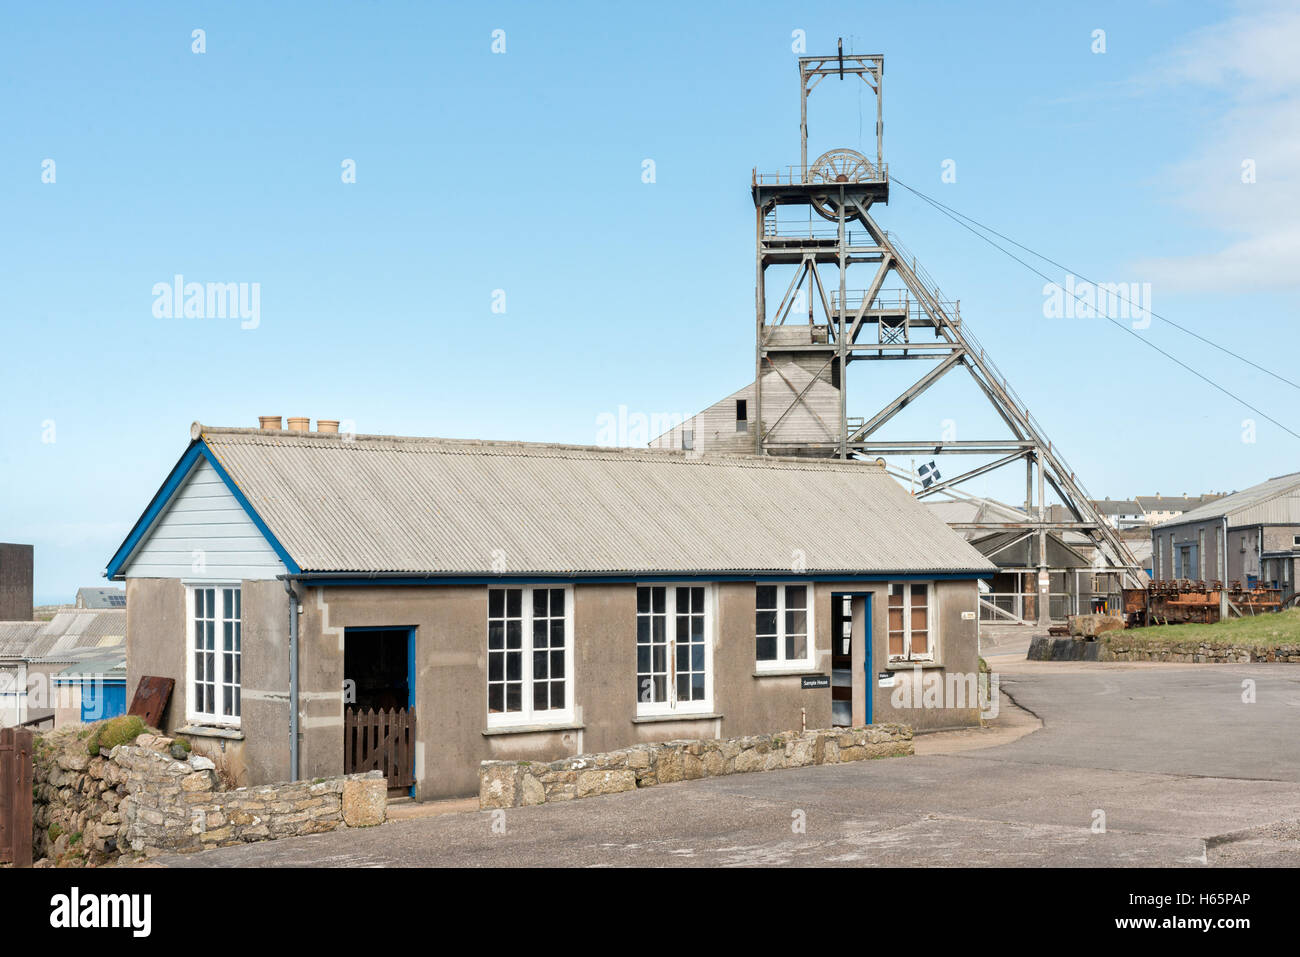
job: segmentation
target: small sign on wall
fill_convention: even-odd
[[[878,687],[887,688],[895,687],[895,672],[883,672],[878,674]]]
[[[801,676],[801,689],[821,689],[830,687],[830,677],[823,674],[821,675]]]
[[[974,620],[976,617],[976,613],[973,611],[962,611],[961,616],[962,620]]]

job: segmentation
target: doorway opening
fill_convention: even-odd
[[[832,727],[851,727],[852,718],[852,595],[834,595],[833,600],[831,683],[832,711]]]
[[[832,593],[831,642],[831,706],[833,727],[851,727],[870,723],[872,719],[871,628],[870,621],[871,593]],[[860,669],[855,662],[862,662]]]
[[[346,628],[344,634],[345,713],[344,718],[344,772],[348,774],[379,770],[385,773],[390,789],[414,789],[414,754],[416,735],[414,687],[415,628],[370,628]]]

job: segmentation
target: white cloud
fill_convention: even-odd
[[[1194,212],[1204,223],[1207,244],[1222,243],[1214,252],[1150,259],[1134,264],[1142,278],[1175,289],[1232,291],[1300,287],[1300,227],[1295,220],[1300,204],[1300,96],[1300,8],[1254,5],[1249,11],[1191,34],[1145,78],[1144,87],[1172,87],[1185,95],[1202,95],[1207,101],[1222,100],[1221,113],[1207,125],[1205,138],[1193,154],[1166,171],[1176,202]],[[1242,182],[1243,163],[1253,163],[1255,183]]]

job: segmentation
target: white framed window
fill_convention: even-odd
[[[706,585],[657,584],[637,586],[637,642],[636,711],[639,717],[665,714],[712,713],[713,589]]]
[[[901,582],[890,584],[887,604],[888,636],[888,653],[890,661],[919,660],[934,660],[934,642],[932,638],[932,590],[929,582]]]
[[[571,587],[523,586],[488,589],[487,664],[488,727],[572,723],[574,693],[572,677],[573,615]]]
[[[785,670],[812,666],[815,641],[811,604],[811,586],[805,583],[757,583],[756,588],[756,670]]]
[[[238,728],[241,720],[242,648],[242,604],[239,584],[187,585],[187,720],[194,723]]]

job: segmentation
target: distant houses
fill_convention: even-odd
[[[74,604],[76,608],[96,610],[105,609],[124,609],[126,605],[126,594],[125,589],[102,587],[84,587],[78,589]]]
[[[126,610],[79,610],[64,607],[49,621],[0,621],[0,727],[47,720],[58,726],[69,722],[99,720],[125,713],[125,656]]]
[[[1093,500],[1094,505],[1102,516],[1115,528],[1122,530],[1151,526],[1171,519],[1222,497],[1221,493],[1211,493],[1195,496],[1188,495],[1164,497],[1158,493],[1153,496],[1138,496],[1132,499],[1118,500],[1107,499]]]
[[[94,587],[78,589],[74,605],[45,606],[38,621],[33,603],[34,550],[31,545],[0,544],[0,727],[31,723],[53,723],[56,727],[71,722],[100,720],[126,713],[125,637],[126,631],[125,591],[114,588]]]

